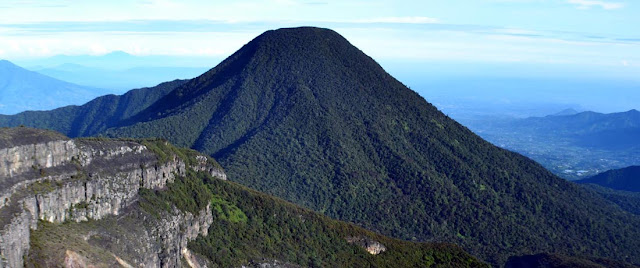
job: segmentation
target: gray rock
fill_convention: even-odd
[[[78,222],[134,213],[129,207],[137,203],[139,188],[163,189],[177,177],[185,175],[187,166],[183,160],[175,157],[163,163],[158,162],[157,157],[142,144],[126,141],[82,140],[69,140],[64,137],[54,136],[41,143],[12,145],[16,143],[4,141],[5,148],[0,148],[0,267],[24,267],[23,258],[29,251],[30,230],[38,228],[38,219],[58,224],[68,221]],[[213,218],[208,207],[197,215],[175,209],[160,219],[146,220],[151,225],[143,227],[141,236],[146,237],[138,250],[140,257],[136,264],[146,267],[179,267],[188,242],[200,235],[206,235]],[[205,171],[219,178],[226,179],[224,172],[207,163],[207,157],[198,157],[199,164],[191,168],[198,171]],[[139,212],[138,216],[143,222],[146,216]]]
[[[369,253],[373,255],[377,255],[387,250],[385,246],[379,242],[372,239],[368,237],[362,236],[359,236],[355,237],[347,237],[346,239],[348,243],[357,245],[361,247],[367,251]]]

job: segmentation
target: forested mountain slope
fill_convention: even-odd
[[[408,240],[454,242],[472,253],[495,264],[504,263],[509,256],[551,252],[573,255],[590,255],[639,263],[640,219],[627,213],[593,193],[555,176],[528,158],[493,146],[442,113],[424,99],[385,72],[377,63],[333,30],[305,27],[266,32],[247,44],[212,70],[178,87],[139,113],[119,122],[100,134],[115,137],[163,137],[181,146],[189,147],[215,157],[226,170],[231,180],[342,220],[350,221],[385,234]]]

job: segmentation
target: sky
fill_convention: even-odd
[[[162,55],[202,58],[197,67],[214,67],[211,59],[223,59],[264,31],[283,27],[314,26],[331,28],[344,36],[352,43],[403,79],[418,79],[428,73],[464,73],[472,75],[502,74],[506,76],[539,76],[557,78],[569,77],[590,79],[597,77],[638,82],[634,86],[640,85],[640,18],[640,0],[426,0],[410,1],[388,0],[242,0],[230,1],[208,0],[119,0],[104,1],[84,0],[0,0],[0,58],[16,62],[60,55],[102,55],[115,51],[121,51],[138,56]]]
[[[119,50],[136,55],[157,55],[221,56],[228,55],[263,31],[283,27],[307,25],[333,28],[374,58],[394,60],[459,60],[493,62],[557,63],[625,67],[640,67],[640,15],[640,2],[625,0],[467,0],[371,1],[349,0],[332,1],[314,0],[205,1],[141,0],[137,1],[45,0],[1,0],[0,5],[0,58],[14,59],[52,56],[59,54],[88,54],[97,55]]]

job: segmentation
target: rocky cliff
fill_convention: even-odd
[[[23,267],[26,260],[37,262],[41,260],[30,255],[30,249],[33,244],[33,232],[44,226],[50,228],[56,224],[72,228],[78,222],[112,222],[112,228],[87,229],[83,238],[89,247],[111,252],[110,256],[85,254],[70,250],[65,250],[64,263],[68,266],[115,262],[122,266],[167,267],[180,266],[183,255],[188,254],[186,243],[201,234],[205,235],[213,220],[209,207],[197,213],[186,212],[173,208],[158,215],[152,215],[137,206],[141,189],[162,190],[179,176],[184,176],[188,169],[203,171],[226,180],[224,173],[214,161],[204,155],[187,160],[172,152],[157,152],[138,142],[122,140],[84,139],[72,140],[57,133],[29,128],[2,128],[0,134],[0,267]],[[54,257],[46,259],[45,265],[63,265],[51,263],[62,260]],[[63,239],[72,239],[66,235]]]

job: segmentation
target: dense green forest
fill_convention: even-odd
[[[568,268],[609,268],[613,267],[622,268],[631,268],[638,267],[632,265],[607,259],[587,257],[571,257],[555,254],[535,254],[537,255],[518,256],[509,258],[508,262],[506,263],[505,268],[543,268],[547,267]]]
[[[247,44],[212,70],[178,87],[138,113],[113,124],[111,128],[93,133],[113,137],[163,137],[180,146],[189,147],[215,157],[226,170],[231,180],[330,216],[397,238],[416,241],[439,241],[459,244],[470,253],[494,264],[504,264],[509,256],[551,252],[572,255],[590,255],[640,263],[640,219],[620,209],[596,194],[555,176],[530,159],[491,145],[439,111],[417,94],[389,75],[374,61],[332,30],[314,28],[297,28],[268,31]],[[219,246],[203,240],[198,242],[199,247],[220,250]],[[249,218],[248,206],[223,198],[240,209]],[[312,261],[307,252],[300,255],[301,260]],[[243,219],[236,214],[224,217]]]
[[[622,209],[627,211],[633,214],[640,215],[640,192],[635,192],[619,190],[616,190],[595,184],[587,183],[589,184],[582,184],[582,186],[588,189],[592,190],[600,195],[604,198],[616,204]]]
[[[242,186],[236,183],[213,178],[204,173],[189,172],[187,176],[177,180],[169,186],[167,191],[157,191],[143,190],[141,206],[150,211],[158,209],[169,209],[173,205],[184,211],[197,212],[211,202],[214,215],[214,222],[209,229],[208,237],[200,237],[188,245],[193,251],[205,257],[218,267],[235,267],[265,260],[278,260],[283,262],[312,267],[475,267],[486,266],[455,245],[436,243],[415,243],[391,239],[347,223],[338,221]],[[378,255],[372,255],[356,245],[347,242],[348,237],[365,237],[382,243],[388,250]]]
[[[175,207],[181,211],[197,214],[210,205],[214,217],[207,236],[200,236],[188,244],[189,249],[200,257],[208,260],[213,267],[235,267],[277,262],[304,267],[490,267],[456,245],[444,243],[421,243],[404,241],[383,236],[352,224],[331,219],[323,215],[240,185],[236,183],[215,178],[205,172],[198,172],[188,169],[185,175],[177,178],[165,188],[156,190],[140,188],[138,201],[130,206],[123,215],[85,222],[56,224],[41,221],[31,235],[31,252],[27,258],[29,267],[50,266],[63,259],[67,250],[77,251],[96,263],[117,265],[113,258],[114,242],[108,242],[114,239],[135,239],[135,231],[140,229],[140,224],[158,223],[150,218],[158,220],[175,213]],[[179,157],[188,165],[198,162],[195,157],[199,154],[192,150],[176,148],[162,140],[138,140],[155,153],[160,162]],[[349,239],[380,243],[385,250],[376,255],[371,254],[356,242],[350,243]],[[129,255],[118,248],[117,253],[123,258],[134,258],[135,254]],[[125,245],[135,248],[135,241],[128,241]],[[217,165],[213,159],[207,162]]]

